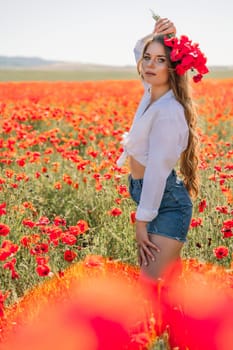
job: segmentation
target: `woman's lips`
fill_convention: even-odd
[[[155,76],[156,74],[152,72],[145,72],[145,75],[151,76]]]

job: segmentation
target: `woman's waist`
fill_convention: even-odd
[[[144,177],[145,167],[140,161],[133,156],[129,155],[129,167],[131,175],[134,179],[142,179]]]

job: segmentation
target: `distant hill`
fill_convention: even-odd
[[[48,60],[37,57],[32,57],[12,56],[0,56],[0,69],[4,69],[4,68],[8,69],[13,68],[30,68],[41,67],[49,65],[57,64],[58,63],[63,63],[58,61],[52,60]]]
[[[100,70],[108,69],[115,70],[113,69],[120,70],[124,70],[136,69],[132,66],[119,66],[105,65],[89,63],[69,62],[60,61],[43,59],[38,57],[33,57],[11,56],[0,56],[0,70],[8,69],[6,70],[12,69],[16,69],[51,70],[80,70],[81,69],[93,71]]]

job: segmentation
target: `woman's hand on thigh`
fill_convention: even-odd
[[[157,245],[150,241],[149,236],[147,230],[147,226],[146,228],[147,223],[142,221],[136,221],[136,239],[138,246],[138,254],[139,264],[142,265],[142,264],[147,265],[149,264],[149,259],[150,259],[155,262],[155,257],[151,250],[156,250],[154,251],[160,252],[159,248]]]

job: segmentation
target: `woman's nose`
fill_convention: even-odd
[[[148,61],[148,66],[152,67],[156,65],[156,63],[154,59],[150,59],[149,63]]]

